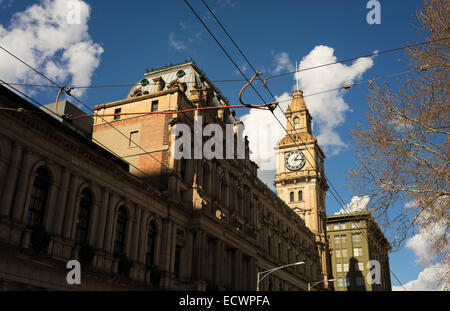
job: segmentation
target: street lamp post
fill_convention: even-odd
[[[295,263],[289,264],[278,267],[257,273],[257,278],[256,291],[259,291],[259,283],[267,276],[273,272],[287,267],[292,266],[298,265],[305,264],[305,262],[297,262]]]
[[[314,286],[323,282],[325,282],[325,280],[320,281],[311,283],[308,283],[308,291],[310,291],[313,286],[314,288]],[[336,280],[334,279],[329,279],[328,282],[332,282]]]

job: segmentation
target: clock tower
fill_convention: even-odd
[[[285,114],[288,120],[286,129],[289,134],[280,140],[277,150],[277,164],[275,184],[279,197],[285,201],[305,222],[306,226],[314,233],[318,247],[319,255],[322,260],[322,271],[325,281],[328,277],[329,270],[329,252],[326,234],[326,222],[325,197],[328,186],[324,174],[324,162],[325,156],[312,133],[311,117],[305,103],[302,90],[293,91],[293,99]]]

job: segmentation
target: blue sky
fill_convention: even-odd
[[[62,83],[73,85],[132,84],[142,79],[145,70],[192,58],[211,80],[242,78],[237,71],[205,30],[182,0],[156,1],[131,0],[125,1],[85,1],[91,10],[83,10],[82,24],[69,38],[70,27],[61,30],[61,39],[43,37],[51,48],[41,46],[31,37],[23,42],[16,42],[18,28],[26,32],[33,28],[14,14],[26,11],[33,4],[49,9],[54,1],[22,1],[0,0],[0,42]],[[422,6],[422,0],[394,1],[381,1],[381,25],[369,25],[366,20],[366,0],[278,1],[266,1],[208,0],[208,4],[215,12],[254,66],[266,76],[291,70],[296,61],[301,61],[317,47],[317,52],[324,53],[332,48],[332,56],[339,60],[398,47],[412,41],[422,41],[426,38],[411,27],[413,13]],[[337,145],[330,141],[325,150],[328,156],[325,163],[326,175],[347,203],[355,195],[346,185],[345,170],[353,168],[354,156],[349,147],[352,143],[349,135],[357,123],[365,123],[367,84],[336,95],[348,107],[335,113],[340,121],[335,123],[324,119],[327,98],[321,101],[305,98],[309,108],[314,110],[318,121],[316,136],[327,127],[335,135],[327,138],[339,137],[341,143]],[[347,63],[343,69],[353,72],[349,82],[356,82],[407,70],[407,65],[397,59],[405,59],[404,52],[396,52],[367,59],[365,65]],[[401,251],[390,255],[390,267],[403,283],[416,280],[423,267],[416,265],[414,251],[404,247]],[[199,0],[191,0],[192,4],[248,77],[252,76],[243,59],[220,30]],[[81,94],[83,101],[90,106],[126,98],[130,87],[88,89]],[[17,68],[22,65],[0,54],[0,78],[10,82],[44,82]],[[276,96],[289,96],[295,84],[294,74],[269,80],[269,87]],[[241,82],[215,84],[230,100],[231,104],[236,104]],[[56,90],[26,88],[27,92],[42,103],[54,101]],[[333,214],[341,208],[329,194],[326,201],[328,214]],[[245,94],[247,102],[261,103],[251,90]],[[258,89],[268,102],[272,100],[259,84]],[[334,77],[325,73],[328,85],[333,85]],[[309,79],[300,86],[314,90]],[[237,110],[238,117],[249,113],[244,110]],[[62,14],[64,7],[53,9]],[[345,82],[345,77],[335,78]],[[311,58],[306,64],[315,63]],[[399,284],[392,278],[393,285]]]

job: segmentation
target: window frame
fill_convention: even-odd
[[[26,224],[32,226],[39,226],[43,224],[45,212],[48,202],[52,180],[49,171],[45,167],[41,166],[36,170],[36,175],[34,179],[31,191],[30,198],[27,215]]]
[[[159,105],[159,101],[157,100],[153,100],[151,103],[151,108],[150,106],[151,112],[155,112],[158,111]]]
[[[119,108],[115,108],[114,111],[113,121],[114,120],[120,120],[121,118],[121,110],[123,109]]]
[[[114,253],[115,255],[119,255],[124,254],[125,250],[125,248],[128,220],[128,215],[127,210],[124,206],[120,206],[118,210],[118,213],[116,221],[116,225],[114,245]]]
[[[80,201],[78,207],[78,213],[76,225],[75,242],[77,244],[82,244],[88,242],[90,221],[92,211],[93,203],[93,198],[92,194],[90,190],[85,187],[81,192]],[[89,196],[87,199],[83,194],[88,194]],[[82,215],[84,210],[86,215]],[[80,219],[83,220],[81,223]]]

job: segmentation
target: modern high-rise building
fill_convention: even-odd
[[[369,211],[348,213],[327,216],[327,229],[329,240],[331,243],[331,250],[332,266],[335,290],[340,291],[390,291],[391,287],[389,263],[389,259],[388,254],[391,249],[390,244],[386,238],[373,217]]]

